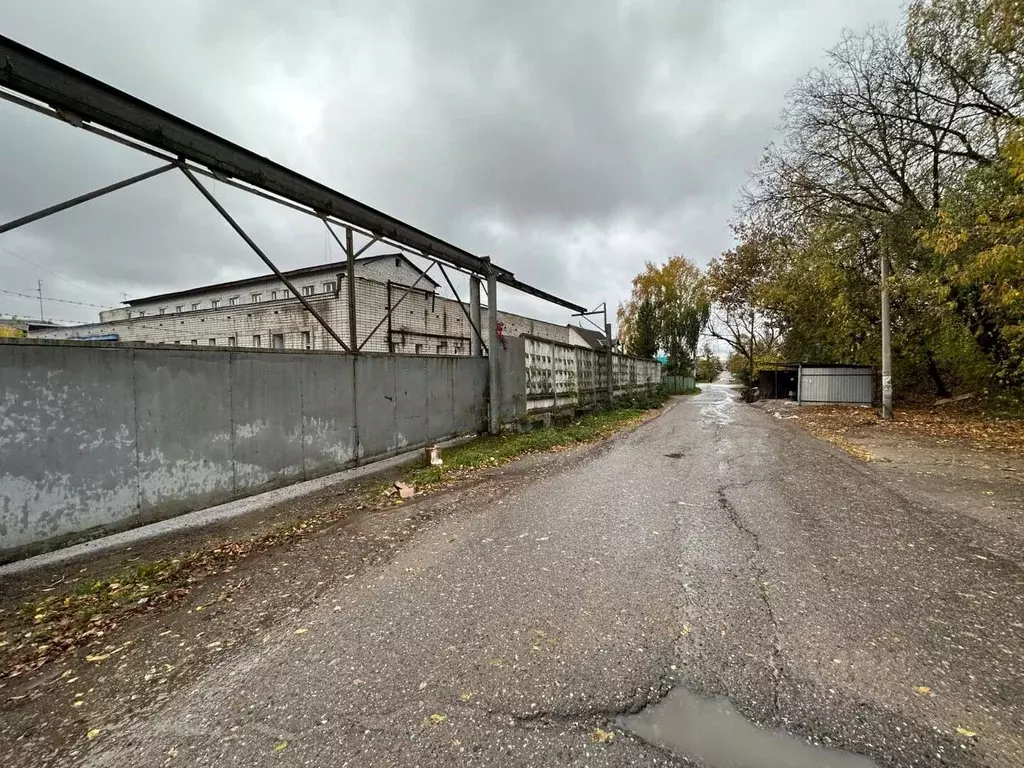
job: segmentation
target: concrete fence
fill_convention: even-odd
[[[607,399],[607,358],[605,352],[560,343],[529,336],[525,339],[525,391],[528,410],[535,411],[555,408],[584,406]],[[657,386],[661,380],[661,368],[659,362],[614,354],[613,361],[614,390],[617,395],[633,389]]]
[[[486,419],[487,360],[469,357],[364,355],[240,350],[214,347],[169,348],[139,345],[0,339],[0,562],[101,532],[128,528],[339,470],[348,466],[482,428]]]

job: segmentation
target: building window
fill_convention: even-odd
[[[211,301],[211,307],[214,308],[218,308],[220,303],[220,299],[214,299],[212,300]]]
[[[401,266],[401,257],[396,255],[395,260],[395,266],[397,267]]]
[[[309,296],[314,295],[315,291],[315,286],[311,285],[307,285],[302,287],[302,292],[304,296]]]
[[[208,341],[209,345],[214,346],[212,345],[216,345],[216,338],[209,338]]]
[[[311,336],[309,331],[301,331],[301,341],[303,348],[307,350],[311,348]]]
[[[177,305],[176,308],[176,313],[182,313],[184,310],[184,305]]]
[[[164,315],[166,312],[167,307],[160,307],[159,309],[159,313],[160,315]]]
[[[278,291],[274,290],[275,291],[271,291],[271,300],[277,300],[278,298]]]
[[[285,347],[284,334],[272,334],[271,339],[271,347],[274,349],[284,349]]]
[[[140,310],[138,314],[139,317],[145,317],[146,311],[144,310]]]
[[[252,293],[251,296],[251,303],[261,303],[262,294],[260,293]]]
[[[252,347],[261,347],[261,338],[258,334],[252,336]]]
[[[198,311],[200,308],[201,304],[197,302],[196,303],[192,303],[191,306],[192,311]]]
[[[236,346],[236,337],[234,336],[229,336],[227,342],[228,346],[232,347]]]
[[[181,342],[180,340],[176,340],[175,339],[174,344],[179,345],[181,344]]]
[[[323,283],[323,288],[325,293],[333,293],[336,288],[336,284],[332,281],[327,282]]]
[[[416,355],[417,354],[421,354],[422,353],[423,345],[421,344],[415,344],[414,350]]]
[[[228,298],[229,306],[233,306],[237,305],[238,298],[239,297],[235,296],[233,297]]]
[[[192,345],[198,345],[198,339],[192,339],[191,342]]]

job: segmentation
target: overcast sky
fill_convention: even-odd
[[[518,0],[303,0],[177,0],[172,4],[108,0],[3,0],[3,34],[479,255],[488,255],[520,279],[584,305],[617,304],[646,260],[661,261],[680,252],[701,264],[731,245],[729,223],[738,190],[773,134],[786,92],[837,39],[843,29],[899,20],[899,0]],[[133,297],[266,272],[262,265],[181,175],[168,174],[0,237],[0,289],[33,294],[42,279],[44,297],[111,306]],[[153,160],[44,116],[0,101],[0,222],[154,166]],[[342,258],[317,221],[216,184],[215,192],[282,269]],[[505,288],[498,299],[501,307],[559,322],[568,321],[568,312]],[[47,301],[46,317],[92,322],[98,309]],[[0,293],[0,314],[39,315],[38,301]]]

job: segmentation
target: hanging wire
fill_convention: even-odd
[[[46,297],[44,295],[43,300],[47,302],[56,302],[100,309],[107,309],[112,308],[108,305],[98,305],[90,303]],[[0,293],[9,295],[38,300],[39,294],[30,294],[12,291],[4,289],[0,289]]]

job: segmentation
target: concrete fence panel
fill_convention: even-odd
[[[307,479],[323,475],[353,463],[357,457],[357,441],[354,394],[354,361],[350,356],[336,355],[295,355],[301,360],[302,372],[301,390],[303,425],[303,460],[304,474]]]
[[[236,493],[230,352],[213,351],[197,354],[184,350],[127,349],[123,353],[130,356],[133,364],[134,389],[125,394],[125,402],[133,404],[137,420],[137,460],[140,522],[148,522],[231,500]],[[119,386],[118,379],[112,377],[103,383]],[[104,353],[122,354],[122,350],[95,350]],[[115,421],[118,414],[111,413],[106,418]]]
[[[134,380],[131,350],[48,347],[4,341],[0,347],[0,508],[0,558],[9,551],[106,524],[111,518],[139,523],[139,511]]]
[[[0,339],[0,562],[84,538],[184,513],[454,436],[482,429],[486,414],[487,364],[486,358],[430,356],[348,355],[309,352],[245,351],[213,347],[175,347],[13,339]]]

